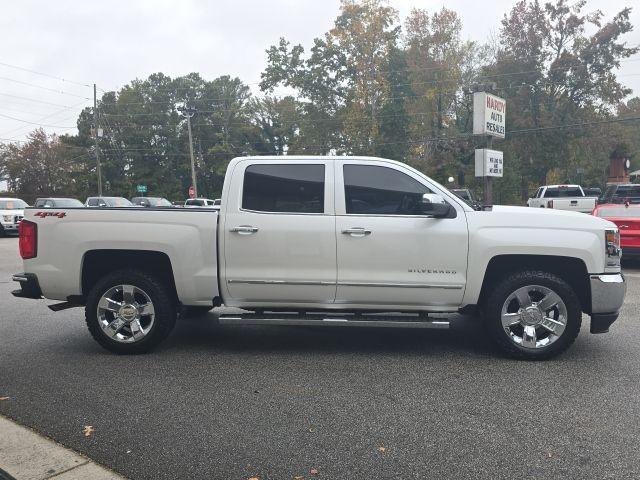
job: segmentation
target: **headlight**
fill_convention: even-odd
[[[622,253],[620,245],[620,234],[618,230],[605,230],[606,265],[608,267],[619,267]]]
[[[12,215],[3,215],[2,217],[4,222],[8,223],[12,223],[14,218],[14,216]]]

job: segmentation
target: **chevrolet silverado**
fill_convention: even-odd
[[[225,178],[220,209],[100,208],[26,209],[18,240],[25,271],[12,277],[21,287],[14,296],[62,300],[50,307],[53,311],[84,305],[87,327],[97,343],[116,353],[146,353],[168,336],[181,312],[205,312],[216,306],[240,307],[245,313],[219,315],[221,324],[317,325],[420,328],[447,328],[448,320],[429,316],[433,312],[477,312],[490,336],[505,353],[519,358],[546,359],[563,351],[577,338],[584,313],[590,316],[591,333],[607,332],[623,303],[626,287],[620,266],[620,241],[617,226],[603,219],[577,213],[502,206],[476,211],[444,187],[413,168],[395,161],[368,157],[241,157],[230,161]]]

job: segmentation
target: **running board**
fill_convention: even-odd
[[[218,320],[221,325],[268,325],[327,326],[409,328],[448,329],[451,324],[447,319],[432,319],[426,316],[404,314],[400,315],[388,314],[365,315],[353,314],[341,314],[313,313],[303,314],[286,312],[284,313],[266,313],[260,314],[252,313],[232,315],[220,315]]]

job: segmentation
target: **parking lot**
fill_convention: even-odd
[[[640,299],[640,267],[627,266],[628,292],[623,314],[608,335],[589,335],[587,316],[576,344],[558,359],[537,363],[515,361],[499,357],[485,338],[476,318],[456,316],[450,331],[279,327],[223,327],[216,325],[216,314],[180,321],[170,338],[154,353],[142,356],[115,356],[101,349],[87,333],[81,308],[52,313],[44,302],[12,298],[11,274],[21,270],[16,238],[1,238],[0,243],[0,398],[1,413],[131,478],[283,479],[304,478],[348,479],[401,478],[639,478],[640,359],[638,310]],[[82,432],[88,424],[96,430],[87,438]]]

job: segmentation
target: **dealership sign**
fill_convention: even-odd
[[[473,96],[473,135],[484,135],[493,136],[499,138],[505,138],[506,101],[503,99],[485,92],[476,92]]]
[[[503,177],[503,152],[489,149],[475,149],[475,177]]]

